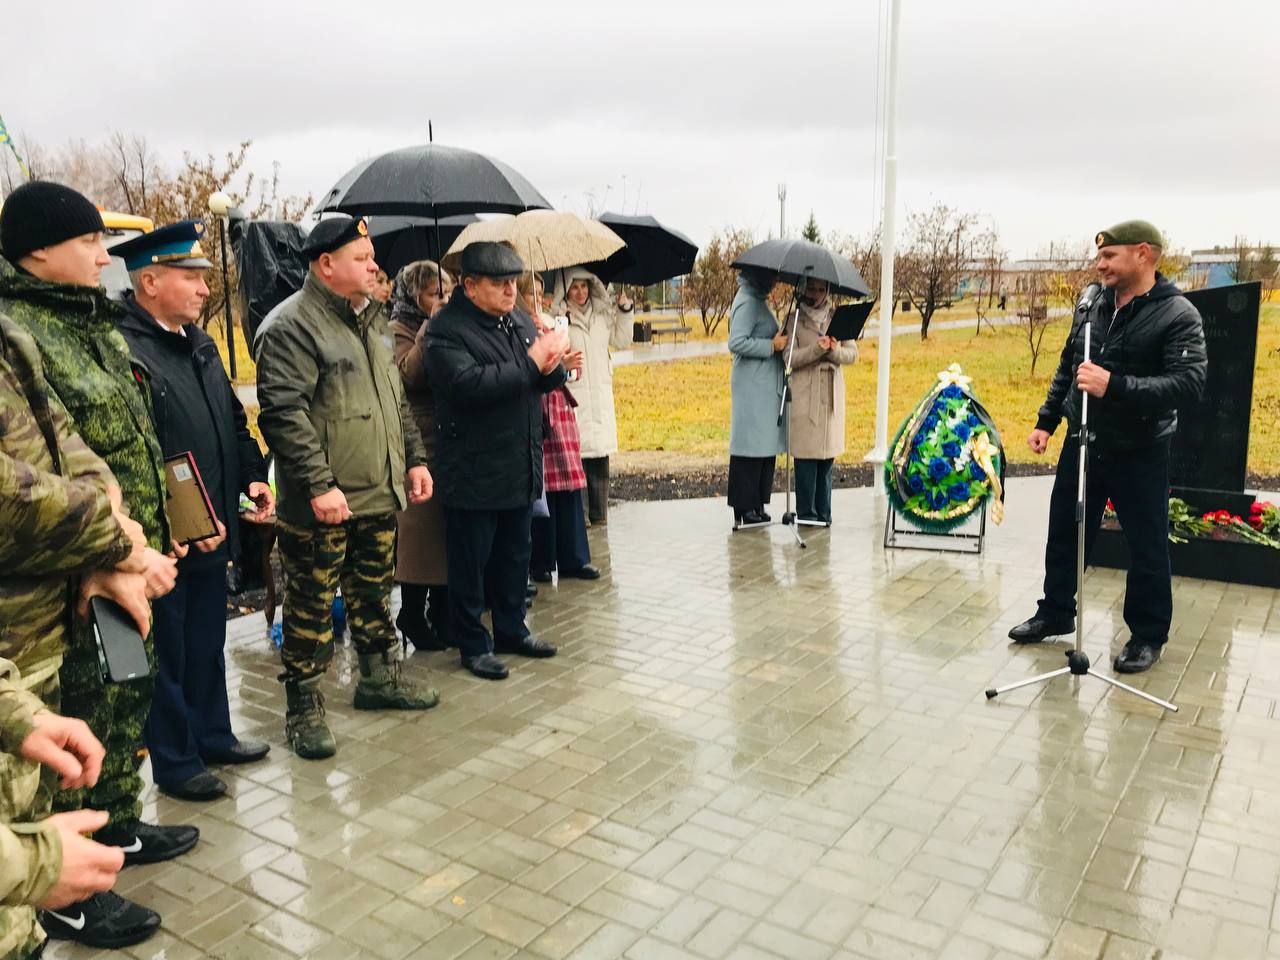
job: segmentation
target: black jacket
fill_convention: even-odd
[[[436,400],[436,461],[434,467],[435,493],[447,508],[464,509],[513,509],[529,505],[542,494],[542,394],[562,385],[567,375],[562,364],[545,377],[526,353],[537,333],[532,320],[519,310],[498,319],[477,308],[466,296],[460,284],[443,310],[429,322],[424,361]]]
[[[247,493],[250,482],[267,482],[265,465],[258,443],[249,432],[244,411],[229,381],[212,337],[192,323],[185,327],[186,337],[164,330],[131,296],[126,301],[128,314],[119,324],[135,363],[148,375],[156,431],[165,457],[191,450],[217,514],[227,529],[226,548],[210,555],[191,550],[183,566],[201,567],[239,556],[239,494]]]
[[[1195,307],[1160,273],[1153,288],[1116,312],[1114,290],[1103,290],[1087,313],[1077,309],[1044,405],[1039,409],[1037,427],[1052,433],[1064,415],[1072,431],[1077,431],[1080,419],[1080,391],[1074,386],[1075,372],[1084,357],[1084,320],[1092,322],[1091,360],[1112,373],[1105,396],[1090,399],[1090,436],[1105,450],[1136,450],[1172,436],[1177,429],[1177,407],[1199,400],[1207,376],[1207,359],[1201,318]]]

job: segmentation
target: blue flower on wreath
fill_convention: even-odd
[[[925,494],[931,508],[935,510],[939,510],[945,507],[948,502],[948,497],[946,493],[942,491],[936,491],[930,490]]]
[[[952,485],[949,489],[949,495],[952,500],[959,502],[966,502],[970,497],[970,490],[968,482],[961,482]]]
[[[976,461],[971,461],[969,464],[969,472],[973,480],[978,481],[982,481],[986,479],[986,473]]]
[[[919,448],[928,440],[926,433],[922,430],[915,435],[912,441],[912,447]]]
[[[952,441],[948,441],[943,444],[942,449],[945,456],[951,458],[959,457],[961,453],[961,448],[958,442]]]
[[[924,419],[921,430],[924,432],[930,432],[938,426],[939,418],[937,414],[932,413]]]
[[[963,391],[956,384],[951,384],[944,388],[941,392],[940,396],[944,398],[953,400],[962,398],[964,395]]]
[[[910,490],[916,493],[921,493],[924,489],[924,482],[922,477],[918,474],[912,474],[907,481],[907,485]]]
[[[928,468],[930,477],[935,480],[941,480],[950,474],[951,468],[949,464],[941,458],[935,457],[929,461]]]
[[[953,428],[956,435],[960,442],[967,442],[971,434],[971,429],[967,422],[960,422]]]
[[[981,420],[974,413],[970,413],[965,421],[970,428],[975,428],[981,425]]]

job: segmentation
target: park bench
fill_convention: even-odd
[[[682,336],[687,343],[692,327],[683,324],[679,319],[660,319],[649,321],[649,334],[652,341],[657,342],[664,336],[670,336],[674,342],[678,342]]]

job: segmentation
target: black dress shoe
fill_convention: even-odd
[[[81,902],[54,910],[44,910],[39,914],[40,923],[51,938],[73,941],[97,949],[118,949],[139,943],[150,937],[160,926],[162,917],[157,913],[109,891],[97,894]]]
[[[479,678],[491,680],[502,680],[508,677],[508,670],[504,663],[492,654],[483,654],[475,657],[462,659],[462,665],[473,674]]]
[[[1065,635],[1073,633],[1075,629],[1074,621],[1052,622],[1036,616],[1025,621],[1010,629],[1008,637],[1017,643],[1034,643],[1039,642],[1049,637]]]
[[[172,859],[192,849],[199,840],[199,829],[192,826],[162,826],[136,821],[122,826],[109,826],[98,832],[94,838],[100,843],[122,848],[125,854],[124,866],[161,862]]]
[[[266,757],[270,749],[270,745],[264,742],[249,740],[237,740],[232,747],[226,749],[211,751],[201,755],[206,764],[216,764],[231,765],[244,764],[258,761]]]
[[[1116,657],[1113,665],[1116,672],[1129,674],[1143,672],[1151,668],[1159,659],[1161,655],[1162,645],[1135,640],[1130,640],[1123,649],[1120,655]]]
[[[548,658],[556,655],[558,649],[553,645],[530,635],[518,640],[501,640],[495,637],[494,646],[496,652],[533,658]]]
[[[531,580],[537,583],[548,583],[552,582],[552,573],[549,571],[533,571],[530,575]],[[526,590],[527,595],[532,596],[536,596],[537,592],[537,587],[530,585],[533,592],[531,594]]]
[[[758,511],[761,518],[762,518],[764,523],[771,523],[772,521],[771,515],[768,513],[766,509],[762,508]]]
[[[561,571],[561,578],[571,578],[589,580],[595,580],[601,578],[601,572],[595,565],[587,564],[577,570],[569,571]]]
[[[759,511],[751,511],[743,514],[735,525],[734,529],[764,526],[772,521]]]
[[[157,782],[157,786],[161,792],[179,799],[196,802],[212,801],[226,795],[227,787],[224,781],[207,771],[201,771],[187,779],[176,783],[165,783]]]

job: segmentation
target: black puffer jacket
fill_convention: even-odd
[[[1087,313],[1092,323],[1091,360],[1112,373],[1105,396],[1090,400],[1090,436],[1102,448],[1114,450],[1139,449],[1172,436],[1177,429],[1177,407],[1199,400],[1206,380],[1207,360],[1201,317],[1195,307],[1159,273],[1154,287],[1116,311],[1114,290],[1104,290]],[[1074,385],[1075,371],[1084,358],[1084,314],[1078,308],[1045,402],[1038,412],[1037,427],[1052,433],[1064,415],[1074,432],[1080,421],[1080,391]]]
[[[475,307],[459,285],[447,305],[430,323],[426,337],[425,363],[436,403],[436,461],[434,467],[435,490],[445,506],[457,509],[513,509],[530,505],[542,491],[542,394],[562,385],[567,375],[562,365],[544,377],[526,352],[537,334],[531,319],[518,310],[499,319]]]

